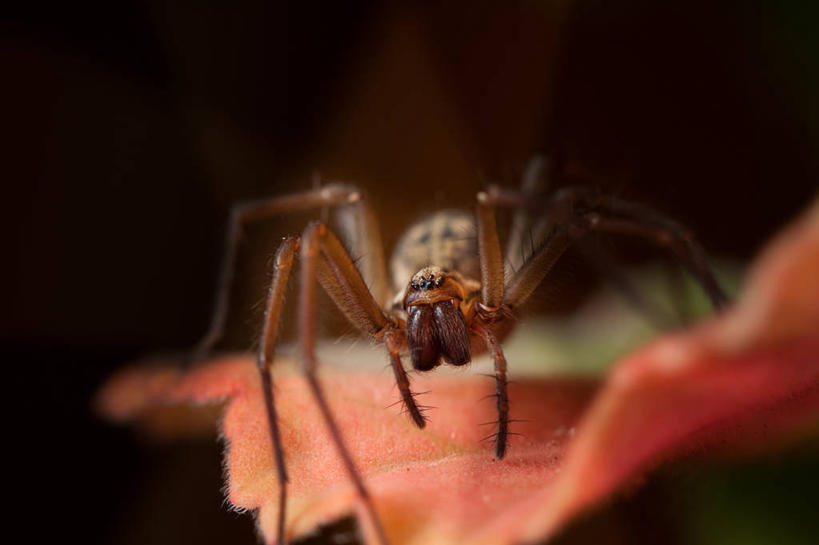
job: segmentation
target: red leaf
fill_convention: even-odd
[[[577,513],[602,500],[625,483],[675,455],[765,444],[819,419],[819,206],[774,242],[757,263],[740,298],[729,311],[686,332],[663,337],[617,363],[601,389],[589,382],[565,380],[527,381],[510,387],[513,418],[526,420],[515,424],[509,454],[503,461],[494,461],[490,446],[480,441],[492,429],[479,424],[494,420],[493,403],[477,401],[492,390],[492,381],[468,375],[432,374],[415,378],[415,391],[428,391],[421,403],[436,406],[429,428],[418,431],[405,416],[384,408],[399,398],[388,374],[327,372],[321,376],[333,411],[390,536],[395,543],[513,543],[538,540],[553,534]],[[258,509],[258,523],[270,540],[276,532],[277,488],[258,375],[249,356],[219,360],[185,375],[168,375],[166,371],[133,371],[112,381],[100,396],[104,412],[118,418],[142,418],[157,406],[228,399],[222,424],[226,439],[230,502],[239,508]],[[291,538],[354,510],[359,503],[301,376],[277,363],[277,398],[290,480],[287,532]]]

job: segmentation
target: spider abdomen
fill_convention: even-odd
[[[479,266],[474,218],[469,212],[460,210],[445,210],[433,214],[412,225],[399,240],[395,247],[391,260],[392,283],[396,291],[402,291],[410,277],[422,268],[434,265],[444,270],[458,272],[466,278],[479,278]]]

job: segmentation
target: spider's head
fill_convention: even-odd
[[[465,319],[460,307],[465,295],[465,290],[458,278],[438,267],[427,267],[414,274],[404,296],[404,307],[407,313],[407,338],[413,366],[418,371],[428,371],[440,364],[442,359],[448,363],[455,365],[464,365],[471,360],[469,335]]]

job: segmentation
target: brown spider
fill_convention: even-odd
[[[393,293],[388,292],[386,263],[375,216],[363,193],[353,186],[333,183],[311,191],[245,203],[233,208],[213,320],[209,331],[198,346],[194,359],[202,359],[222,335],[242,225],[279,213],[328,207],[334,209],[346,247],[324,222],[311,222],[300,236],[285,237],[275,256],[275,268],[267,298],[258,362],[280,490],[277,542],[283,544],[287,478],[275,406],[271,371],[286,287],[297,253],[300,260],[298,338],[303,372],[348,472],[382,542],[388,542],[368,494],[329,409],[316,373],[315,326],[316,279],[354,326],[375,342],[385,344],[403,403],[414,423],[422,429],[427,421],[415,399],[400,355],[408,350],[414,370],[427,372],[444,362],[458,366],[469,364],[474,354],[488,352],[495,363],[497,417],[494,455],[501,460],[506,452],[510,423],[507,390],[507,364],[501,345],[515,323],[515,314],[571,243],[592,232],[622,233],[639,236],[671,250],[703,287],[715,307],[720,308],[727,301],[706,263],[705,253],[684,228],[650,208],[603,195],[585,188],[566,188],[548,200],[540,199],[550,171],[544,158],[536,157],[529,165],[521,191],[492,186],[477,195],[476,215],[458,211],[441,211],[413,225],[399,241],[391,261]],[[512,208],[514,213],[504,265],[495,218],[496,207]],[[525,236],[539,242],[527,257],[521,257]],[[468,235],[477,225],[477,238]],[[364,256],[356,263],[350,255]]]

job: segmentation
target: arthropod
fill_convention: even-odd
[[[727,302],[709,267],[703,250],[685,228],[651,208],[580,187],[568,187],[550,197],[543,196],[547,178],[554,173],[542,156],[531,161],[519,191],[492,185],[478,194],[474,211],[445,211],[433,214],[410,227],[397,244],[390,262],[392,275],[389,279],[375,213],[365,195],[354,186],[334,183],[305,192],[244,203],[233,208],[212,326],[197,348],[196,359],[204,356],[219,338],[224,325],[239,235],[246,223],[284,212],[327,208],[333,213],[340,237],[325,222],[312,221],[300,235],[284,238],[275,256],[275,268],[268,292],[257,359],[279,484],[278,542],[283,544],[287,477],[271,374],[287,284],[298,261],[298,343],[302,368],[311,392],[352,481],[382,542],[387,542],[364,483],[355,466],[329,408],[317,372],[315,346],[316,296],[320,285],[352,325],[371,340],[385,347],[406,412],[417,426],[423,429],[427,419],[415,399],[403,360],[407,356],[414,370],[425,373],[442,364],[467,365],[477,353],[487,352],[494,363],[497,418],[493,449],[497,460],[506,455],[509,434],[510,402],[507,392],[507,363],[501,344],[513,328],[519,310],[569,246],[591,232],[631,234],[668,249],[699,282],[717,309]],[[513,217],[503,254],[496,220],[496,210],[510,208]],[[529,252],[521,252],[525,238],[534,241]]]

